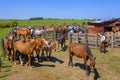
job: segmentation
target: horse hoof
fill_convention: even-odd
[[[78,69],[75,67],[73,67],[73,69]]]

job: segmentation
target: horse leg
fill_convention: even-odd
[[[13,59],[14,62],[16,59],[16,49],[14,47]]]
[[[36,52],[38,63],[40,61],[39,58],[39,54],[40,50],[36,50]]]
[[[86,75],[89,76],[89,73],[87,64],[88,58],[84,58],[84,68],[86,71]]]
[[[70,53],[69,57],[69,61],[68,65],[73,67],[73,63],[72,58],[74,56]]]
[[[48,51],[47,49],[46,52],[46,59],[49,60]]]
[[[63,43],[61,43],[61,52],[63,49]]]
[[[42,49],[41,59],[44,60],[45,59],[44,50]]]
[[[49,52],[49,59],[50,61],[52,51],[51,49]]]
[[[21,54],[20,53],[19,58],[21,65],[23,65],[23,63]]]
[[[31,66],[31,56],[32,55],[28,54],[28,62],[24,65],[28,65]]]

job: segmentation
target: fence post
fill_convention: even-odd
[[[88,44],[88,35],[86,31],[85,36],[85,42],[87,46]]]
[[[53,31],[53,40],[57,40],[57,35],[56,37],[57,33],[56,31]]]
[[[98,34],[95,34],[95,36],[96,42],[95,40],[96,44],[94,45],[96,45],[96,49],[98,49]]]
[[[114,46],[114,34],[111,34],[111,46],[113,52]]]

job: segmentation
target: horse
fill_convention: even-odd
[[[46,58],[50,60],[51,56],[51,54],[53,50],[56,51],[56,41],[54,40],[50,41],[46,41],[46,43],[42,48],[42,53],[41,57],[43,57],[45,58],[44,50],[46,53]]]
[[[45,36],[46,35],[46,31],[45,30],[36,28],[36,29],[33,30],[33,35],[36,39],[36,37]]]
[[[16,29],[15,27],[14,33],[17,38],[17,35],[20,39],[20,36],[24,36],[23,37],[26,42],[26,37],[31,33],[31,29],[27,28],[23,28],[17,27]]]
[[[9,62],[11,59],[13,47],[13,42],[14,36],[12,35],[7,36],[4,40],[4,45],[3,45],[6,53],[8,57]]]
[[[14,43],[14,62],[16,59],[16,52],[19,52],[21,54],[26,54],[28,57],[28,62],[25,64],[28,65],[28,63],[30,67],[31,63],[31,56],[33,53],[34,49],[38,46],[38,47],[44,45],[44,43],[45,39],[42,37],[39,38],[35,40],[31,40],[33,41],[28,40],[25,42],[24,42],[21,40],[18,41]],[[19,56],[20,61],[23,66],[21,56]]]
[[[96,57],[93,57],[93,55],[89,47],[88,46],[88,45],[76,43],[77,42],[74,42],[70,44],[69,47],[69,61],[68,65],[71,66],[73,66],[73,62],[72,58],[74,55],[78,57],[79,58],[83,58],[86,71],[87,73],[87,62],[90,58],[90,66],[91,72],[93,72],[95,68],[95,61]]]
[[[61,46],[61,50],[63,50],[63,48],[64,48],[66,44],[65,35],[62,34],[58,39],[57,42],[58,40],[58,52],[59,50],[59,43]]]

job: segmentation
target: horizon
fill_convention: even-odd
[[[56,0],[33,0],[35,1],[29,0],[19,0],[21,1],[15,0],[1,0],[1,3],[0,8],[1,12],[0,19],[4,19],[23,20],[27,20],[31,18],[38,17],[49,18],[66,19],[97,19],[106,20],[114,18],[119,18],[120,16],[119,5],[120,1],[118,0],[109,0],[111,1],[105,0]]]

